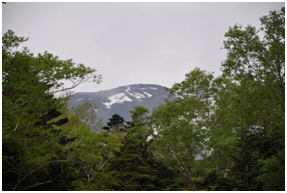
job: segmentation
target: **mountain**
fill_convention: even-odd
[[[95,113],[102,119],[105,126],[114,113],[116,113],[123,117],[127,121],[131,121],[130,111],[133,110],[135,106],[143,106],[147,108],[151,111],[160,104],[165,104],[164,99],[168,97],[170,101],[175,97],[169,97],[169,93],[163,86],[151,84],[132,84],[134,85],[123,86],[116,88],[108,90],[96,92],[82,92],[76,93],[71,97],[69,101],[70,105],[76,107],[82,104],[86,101],[96,105]]]

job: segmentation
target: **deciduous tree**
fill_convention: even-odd
[[[91,79],[95,82],[99,83],[101,79],[101,75],[96,75],[96,70],[85,66],[82,64],[77,65],[70,60],[61,60],[57,57],[47,52],[35,56],[26,48],[20,51],[18,49],[20,44],[28,40],[28,38],[19,37],[15,35],[13,31],[10,30],[2,36],[2,143],[3,177],[2,181],[4,190],[24,190],[37,189],[42,185],[51,183],[57,179],[63,172],[64,168],[64,164],[68,162],[69,158],[65,156],[65,151],[60,143],[60,137],[61,127],[56,128],[52,125],[56,125],[60,126],[68,121],[65,117],[55,122],[51,122],[52,119],[60,116],[61,112],[57,111],[63,106],[61,99],[55,97],[56,93],[73,88],[82,83]],[[63,80],[72,81],[72,86],[64,89]]]

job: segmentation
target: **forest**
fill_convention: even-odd
[[[270,11],[268,15],[260,17],[261,26],[258,30],[253,25],[244,26],[236,24],[227,30],[223,44],[227,55],[221,66],[222,75],[215,77],[212,72],[196,68],[186,74],[184,80],[167,89],[176,99],[160,105],[151,112],[143,106],[136,107],[131,112],[132,121],[125,121],[120,114],[114,114],[106,126],[101,124],[101,119],[94,114],[95,106],[87,102],[75,108],[69,106],[68,102],[72,89],[87,81],[92,81],[100,85],[103,77],[94,69],[81,64],[76,64],[71,60],[63,60],[48,52],[36,55],[30,52],[28,48],[16,49],[29,38],[19,37],[10,29],[2,35],[2,190],[11,191],[25,190],[30,191],[80,191],[84,190],[97,191],[107,190],[112,191],[228,191],[232,190],[241,191],[285,191],[285,6],[277,11]],[[69,81],[71,86],[65,87],[64,81]]]

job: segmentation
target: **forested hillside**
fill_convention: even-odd
[[[94,114],[95,106],[87,102],[70,109],[67,103],[72,94],[68,91],[87,81],[101,82],[101,76],[93,69],[81,64],[76,65],[72,60],[62,60],[48,52],[34,56],[27,47],[22,50],[16,49],[29,38],[19,37],[11,30],[2,35],[2,190],[52,191],[69,190],[89,190],[93,191],[108,190],[132,191],[147,190],[215,190],[220,191],[229,190],[248,191],[285,190],[285,6],[279,11],[272,11],[267,15],[260,18],[261,28],[257,29],[251,25],[247,26],[235,25],[229,28],[225,35],[224,47],[227,51],[226,60],[221,64],[222,75],[215,77],[212,73],[197,67],[186,74],[184,80],[167,89],[176,99],[160,105],[151,112],[144,106],[137,106],[130,113],[133,121],[125,121],[120,112],[111,117],[106,126],[101,125],[99,118]],[[71,81],[71,87],[64,87],[63,81]],[[90,131],[92,127],[102,132]]]

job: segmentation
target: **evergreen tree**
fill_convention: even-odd
[[[239,138],[237,146],[238,148],[238,155],[235,157],[233,159],[235,163],[232,172],[235,179],[236,185],[237,183],[236,189],[240,191],[250,191],[255,190],[259,191],[262,190],[263,184],[259,180],[258,182],[257,177],[260,173],[259,168],[260,170],[260,163],[259,165],[258,160],[260,157],[260,143],[261,139],[264,135],[263,132],[259,133],[253,133],[249,131],[243,131]]]
[[[124,118],[119,115],[120,114],[115,113],[109,120],[110,121],[106,124],[108,125],[102,128],[103,129],[109,131],[112,129],[117,130],[124,130],[124,128],[125,124],[124,126],[125,121]]]
[[[145,123],[146,113],[148,113],[147,109],[143,107],[136,107],[134,111],[131,111],[135,127],[128,129],[128,133],[123,143],[123,145],[118,152],[115,153],[115,156],[112,160],[103,171],[100,176],[96,181],[95,186],[97,190],[116,190],[120,191],[161,190],[167,190],[171,184],[170,178],[172,173],[167,171],[165,167],[155,161],[152,153],[148,152],[147,149],[151,141],[147,141],[148,133],[146,130]],[[163,176],[164,173],[169,175]]]

